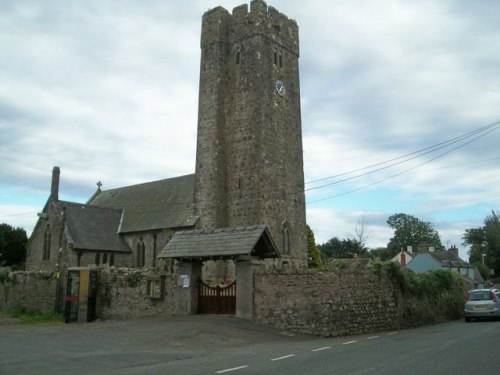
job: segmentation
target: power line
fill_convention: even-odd
[[[396,165],[402,164],[428,154],[457,143],[474,135],[485,131],[491,128],[491,130],[483,134],[484,135],[497,129],[500,127],[500,121],[498,121],[464,134],[446,141],[441,142],[414,152],[407,154],[381,162],[357,169],[347,172],[306,182],[305,185],[323,181],[334,178],[352,174],[358,172],[396,161],[401,159],[405,159],[403,160],[359,175],[334,182],[306,189],[305,191],[317,189],[364,176],[373,173],[384,170]]]
[[[433,161],[443,157],[454,151],[463,147],[488,134],[499,128],[497,127],[475,137],[472,139],[449,150],[430,159],[417,165],[407,169],[395,174],[358,188],[354,189],[332,196],[319,199],[308,203],[308,204],[312,204],[342,196],[354,192],[365,189],[372,186],[379,184],[388,180],[399,176],[412,170],[416,169]],[[335,182],[338,183],[355,178],[363,176],[361,175]],[[500,124],[500,121],[496,123],[496,124]],[[327,185],[333,185],[333,183]]]

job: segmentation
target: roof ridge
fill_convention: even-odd
[[[113,188],[105,190],[101,190],[101,192],[108,192],[108,193],[113,191],[131,188],[143,186],[152,184],[157,183],[159,183],[167,181],[171,181],[190,177],[194,177],[195,175],[193,172],[192,174],[188,174],[180,176],[173,177],[161,179],[145,182],[134,184],[118,187]]]

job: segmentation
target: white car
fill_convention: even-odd
[[[500,318],[500,292],[496,292],[492,289],[475,289],[468,292],[464,308],[465,321],[470,322],[474,318]]]

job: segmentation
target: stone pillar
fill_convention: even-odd
[[[176,274],[177,278],[177,286],[174,298],[175,299],[174,304],[175,305],[174,312],[176,314],[183,315],[196,314],[198,311],[198,280],[201,276],[202,268],[201,261],[195,261],[187,262],[182,261],[177,263],[177,270]]]
[[[241,259],[236,262],[236,317],[250,320],[254,320],[254,268],[261,265],[260,261],[249,258],[247,259]]]

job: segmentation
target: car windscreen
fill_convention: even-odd
[[[471,301],[478,301],[491,300],[492,298],[491,293],[488,291],[479,291],[475,292],[470,292],[469,295],[468,300]]]

